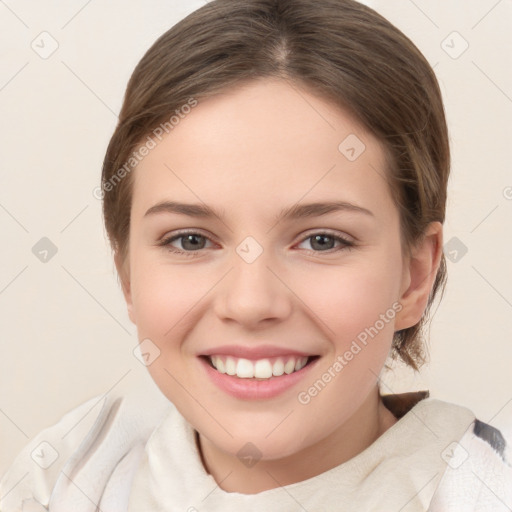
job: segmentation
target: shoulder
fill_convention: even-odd
[[[503,423],[505,431],[479,420],[471,410],[463,406],[429,397],[428,391],[388,396],[383,396],[384,404],[401,420],[396,425],[402,423],[403,431],[407,426],[407,433],[395,428],[399,438],[404,439],[409,435],[415,442],[410,444],[416,450],[423,449],[425,459],[430,457],[437,461],[438,468],[436,489],[430,502],[428,512],[458,512],[462,510],[477,510],[481,512],[510,512],[512,508],[512,452],[511,448],[512,420],[507,417]],[[431,433],[422,439],[423,432]]]
[[[506,439],[499,429],[476,418],[460,439],[451,443],[443,455],[447,466],[442,478],[430,505],[429,512],[443,512],[459,510],[474,509],[483,512],[503,512],[512,510],[512,463],[510,459],[510,439]]]
[[[42,430],[24,446],[0,481],[0,511],[6,512],[22,510],[22,502],[33,498],[43,504],[48,503],[50,493],[58,474],[69,457],[87,434],[95,419],[104,412],[106,407],[111,407],[111,401],[108,396],[98,395],[90,399],[63,415],[58,422]]]
[[[426,432],[427,437],[431,440],[431,444],[440,445],[447,439],[459,439],[475,420],[475,414],[469,409],[462,406],[430,397],[430,393],[426,391],[413,392],[390,395],[381,395],[383,403],[393,414],[399,420],[394,430],[404,434],[415,437],[422,432]]]
[[[58,422],[44,429],[31,439],[19,453],[0,481],[0,512],[14,512],[23,511],[23,502],[39,504],[48,507],[54,490],[58,483],[69,481],[68,475],[76,473],[77,468],[85,465],[94,468],[98,463],[107,472],[137,443],[144,442],[171,405],[151,381],[139,383],[135,386],[127,387],[95,396],[63,415]],[[105,482],[95,481],[98,490]]]

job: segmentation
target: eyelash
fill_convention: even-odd
[[[209,240],[209,238],[196,231],[188,231],[184,232],[181,232],[170,237],[163,239],[158,245],[166,248],[169,252],[190,257],[196,257],[200,256],[201,249],[193,251],[184,251],[171,246],[170,247],[171,242],[190,235],[199,235],[199,236]],[[349,250],[354,249],[355,243],[339,235],[326,231],[320,231],[311,234],[302,239],[299,243],[303,242],[318,235],[325,235],[343,244],[342,247],[322,251],[309,250],[306,252],[318,254],[325,253],[330,254],[345,250]]]

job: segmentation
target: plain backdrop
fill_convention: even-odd
[[[101,1],[71,0],[67,2],[7,0],[0,2],[1,63],[0,72],[1,143],[0,162],[0,474],[4,472],[21,448],[39,431],[59,420],[64,413],[91,398],[117,389],[149,383],[147,370],[132,354],[137,342],[136,329],[129,320],[102,224],[101,204],[92,193],[100,182],[101,163],[121,105],[126,83],[135,65],[156,38],[189,13],[205,4],[204,0]],[[367,2],[411,38],[433,66],[440,81],[448,118],[453,158],[445,236],[449,280],[445,295],[435,315],[430,332],[430,364],[417,375],[399,366],[383,377],[383,393],[429,389],[432,397],[470,407],[479,418],[512,433],[512,179],[511,158],[512,86],[512,0],[371,0]]]

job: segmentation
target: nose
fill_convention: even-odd
[[[273,260],[267,256],[268,251],[264,251],[254,261],[246,260],[235,252],[231,262],[231,269],[217,287],[214,308],[216,315],[223,321],[230,320],[234,321],[249,329],[254,329],[272,320],[275,322],[285,320],[291,313],[293,292],[288,288],[285,277]]]

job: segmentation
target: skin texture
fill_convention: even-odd
[[[389,354],[394,331],[415,325],[422,316],[441,256],[442,224],[432,222],[423,240],[409,252],[401,247],[399,217],[385,179],[384,153],[380,144],[343,110],[283,80],[263,78],[203,101],[152,150],[133,172],[134,184],[128,260],[116,259],[130,318],[138,328],[139,341],[149,338],[161,352],[148,368],[153,380],[199,433],[203,462],[223,490],[250,494],[311,478],[357,455],[397,421],[379,399],[378,377]],[[232,397],[213,385],[198,357],[203,351],[225,344],[247,346],[267,344],[299,350],[320,356],[313,369],[291,389],[268,400],[244,400]],[[402,308],[307,405],[296,398],[333,366],[337,356],[346,352],[355,338],[398,302]],[[348,210],[317,217],[277,222],[274,217],[284,208],[299,203],[343,200],[370,210],[372,215]],[[219,210],[225,218],[194,218],[166,212],[143,216],[150,207],[164,200],[206,204]],[[170,247],[195,253],[195,258],[175,253],[157,243],[184,228],[207,238],[198,238],[195,252],[183,237],[175,239]],[[354,162],[337,149],[342,140],[354,133],[367,147]],[[240,257],[235,249],[250,235],[264,251],[250,264]],[[236,454],[248,441],[258,448],[262,458],[252,467],[245,466]],[[352,249],[329,237],[322,247],[309,237],[327,232],[353,241]]]

